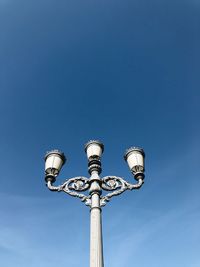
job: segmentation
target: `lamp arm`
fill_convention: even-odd
[[[76,197],[80,198],[83,203],[84,201],[87,206],[90,206],[91,202],[91,196],[86,196],[85,194],[79,193],[88,190],[90,186],[89,179],[85,177],[75,177],[73,178],[67,179],[64,183],[58,186],[54,186],[52,182],[53,181],[48,181],[47,184],[48,190],[60,192],[62,191],[74,197]]]
[[[142,178],[139,178],[136,184],[133,184],[129,183],[122,178],[121,177],[113,176],[107,176],[103,178],[102,181],[101,187],[106,191],[112,191],[112,192],[107,194],[107,195],[101,197],[101,206],[105,206],[107,202],[109,202],[112,197],[115,196],[122,194],[124,191],[128,190],[139,189],[143,184],[144,183]]]

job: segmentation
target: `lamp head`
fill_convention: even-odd
[[[145,172],[144,163],[145,154],[143,150],[143,149],[136,147],[132,147],[128,149],[127,149],[125,154],[124,157],[125,161],[127,161],[129,167],[135,178],[136,179],[138,179],[142,177],[144,178],[144,170]]]
[[[91,140],[85,144],[85,151],[87,155],[88,160],[96,159],[100,159],[102,154],[104,150],[104,146],[100,141],[96,140]]]
[[[57,177],[62,167],[65,163],[66,162],[66,158],[64,154],[58,150],[53,150],[51,151],[46,153],[45,158],[45,166],[46,180],[52,180],[52,182],[54,182],[56,177]]]

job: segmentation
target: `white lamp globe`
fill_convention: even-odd
[[[65,163],[66,162],[66,158],[64,154],[58,150],[53,150],[49,152],[45,155],[45,169],[46,175],[50,175],[57,176],[59,173],[62,167]]]
[[[96,140],[90,140],[90,141],[86,143],[85,147],[85,151],[87,155],[88,160],[90,160],[94,158],[100,158],[104,150],[104,146],[100,141]]]
[[[144,149],[142,149],[138,147],[132,147],[127,150],[126,151],[124,158],[127,162],[130,169],[133,173],[134,175],[138,173],[144,173],[145,168],[144,163],[145,154],[143,150]]]

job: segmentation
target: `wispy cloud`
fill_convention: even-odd
[[[29,267],[36,266],[40,267],[49,266],[55,267],[59,262],[59,266],[67,266],[65,265],[76,266],[80,265],[81,258],[77,258],[76,246],[81,251],[79,245],[83,244],[81,240],[82,236],[74,236],[72,232],[69,231],[71,222],[65,215],[69,214],[72,219],[70,208],[67,213],[65,213],[63,219],[63,207],[57,207],[53,200],[35,197],[17,196],[6,194],[0,194],[0,201],[8,204],[0,210],[2,218],[0,222],[0,242],[1,266],[7,267],[12,266],[27,266],[27,262],[29,263]],[[63,220],[68,222],[68,227],[66,230],[58,227],[63,227]],[[74,238],[74,243],[73,248],[71,245]],[[66,233],[67,238],[63,238]],[[85,254],[81,257],[84,259]],[[86,258],[84,262],[88,262]]]
[[[185,168],[191,160],[190,159],[198,160],[196,147],[192,147],[191,150],[184,154],[174,162],[170,162],[166,169],[160,170],[157,175],[160,178],[159,183],[151,186],[151,190],[147,190],[150,195],[155,194],[163,184],[168,187],[177,190],[177,198],[174,198],[175,203],[171,202],[171,195],[163,193],[164,199],[159,197],[159,201],[165,203],[163,210],[152,205],[142,206],[142,211],[137,199],[137,205],[134,211],[134,217],[131,215],[132,209],[126,207],[120,212],[120,216],[117,216],[118,220],[112,221],[114,231],[111,230],[110,244],[107,245],[107,249],[109,250],[107,264],[112,267],[129,266],[132,261],[138,266],[143,266],[140,259],[146,256],[142,254],[145,247],[145,251],[153,248],[161,253],[164,247],[169,249],[171,254],[171,262],[174,256],[174,263],[176,267],[182,266],[192,267],[197,255],[196,248],[200,241],[199,227],[200,219],[200,200],[199,191],[196,187],[197,177],[190,177],[188,180],[185,174],[190,173],[190,170]],[[150,266],[160,266],[161,262],[163,266],[169,266],[170,257],[163,264],[161,256],[155,257],[148,255]],[[191,247],[195,247],[192,253],[194,259],[190,259],[184,253],[180,254],[183,249],[191,251]],[[171,182],[170,177],[178,176],[180,180],[184,185],[177,183],[177,180]],[[162,249],[157,247],[159,243],[164,244]],[[169,198],[169,206],[166,205],[167,198]],[[164,258],[170,253],[166,251]],[[132,225],[131,225],[129,217],[132,218]],[[176,251],[176,257],[172,254]],[[161,261],[157,265],[156,260]],[[151,197],[147,201],[151,201]],[[186,265],[183,265],[183,260]],[[111,258],[109,256],[111,252]],[[183,187],[185,191],[183,192]]]

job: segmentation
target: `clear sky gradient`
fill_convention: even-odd
[[[83,147],[84,143],[91,139],[100,139],[105,145],[105,152],[102,159],[103,169],[102,175],[117,175],[134,182],[123,156],[125,149],[133,145],[143,147],[146,153],[146,176],[143,188],[137,191],[127,192],[111,201],[103,210],[103,228],[105,267],[200,267],[200,174],[200,155],[199,150],[200,140],[199,109],[200,93],[199,89],[200,81],[200,4],[199,0],[56,0],[0,0],[0,164],[1,168],[0,203],[0,267],[89,267],[89,209],[78,200],[62,193],[52,193],[46,189],[44,179],[44,155],[47,150],[57,148],[64,151],[68,160],[59,177],[58,184],[68,178],[81,175],[87,176],[87,162]]]

